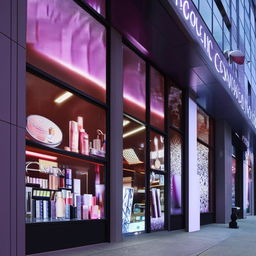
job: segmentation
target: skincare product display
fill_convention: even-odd
[[[77,121],[72,121],[74,120],[69,121],[69,146],[65,146],[64,148],[65,150],[74,152],[79,153],[85,155],[94,155],[98,156],[105,157],[106,143],[106,135],[99,129],[97,129],[97,136],[90,142],[89,138],[90,139],[89,135],[84,128],[84,123],[83,118],[82,116],[78,116]]]
[[[103,209],[100,208],[103,207],[102,202],[99,202],[99,199],[91,194],[78,195],[68,190],[63,189],[60,191],[49,191],[37,189],[33,189],[29,187],[26,187],[26,217],[31,220],[36,220],[36,222],[44,221],[69,220],[74,219],[81,220],[100,219],[105,217],[102,215]],[[74,202],[77,202],[75,207]],[[33,192],[30,191],[33,190]]]
[[[44,145],[51,147],[56,147],[60,145],[62,141],[63,137],[62,132],[58,126],[55,123],[48,119],[42,116],[38,115],[31,115],[27,117],[27,125],[26,129],[29,135],[35,140],[39,142]]]
[[[90,186],[94,194],[86,193],[81,193],[88,191],[88,172],[66,167],[48,167],[40,170],[40,166],[39,162],[27,162],[26,167],[26,216],[28,221],[42,222],[53,221],[61,221],[75,219],[80,220],[99,219],[104,218],[104,201],[105,185],[100,183],[100,168],[97,164],[95,167],[93,176],[93,181]],[[83,176],[76,177],[76,172],[79,175],[83,174]],[[30,167],[35,165],[38,169]]]
[[[91,139],[88,133],[84,127],[84,119],[82,116],[78,116],[76,121],[71,120],[67,123],[68,127],[67,133],[63,133],[68,136],[68,145],[64,145],[63,148],[64,150],[82,154],[85,155],[92,155],[96,156],[105,157],[106,145],[106,135],[99,129],[96,130],[96,137]],[[63,136],[62,132],[58,126],[49,119],[39,115],[31,115],[27,117],[27,130],[29,137],[43,145],[51,147],[56,147],[60,145],[63,141]]]

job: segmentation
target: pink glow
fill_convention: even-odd
[[[78,68],[77,68],[71,64],[65,62],[59,59],[54,57],[55,56],[50,56],[46,53],[43,54],[52,60],[67,68],[72,71],[84,77],[94,83],[98,86],[104,89],[106,89],[106,86],[104,82],[94,77],[88,73]]]
[[[105,88],[106,80],[106,31],[104,26],[99,23],[73,1],[51,0],[28,0],[27,36],[27,43],[36,51],[68,68],[76,73],[80,74],[98,85],[102,88]]]
[[[138,101],[139,100],[134,97],[127,94],[124,94],[124,98],[130,102],[131,103],[143,109],[144,110],[146,109],[145,104],[145,103]],[[152,108],[151,111],[153,113],[157,115],[162,118],[164,118],[164,113],[161,112]]]
[[[139,43],[135,38],[128,34],[126,36],[131,43],[141,52],[146,55],[150,54],[149,53],[148,50]]]
[[[31,151],[26,151],[26,155],[29,156],[31,156],[45,159],[50,160],[56,161],[57,159],[57,157],[52,156],[44,154],[38,153]]]

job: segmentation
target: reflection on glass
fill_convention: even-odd
[[[171,130],[170,135],[171,136],[170,143],[170,160],[171,182],[171,214],[181,214],[182,212],[182,140],[181,135],[177,132],[173,130]]]
[[[164,79],[162,75],[157,71],[155,69],[151,68],[150,75],[150,94],[151,92],[150,99],[150,119],[151,125],[152,125],[162,130],[164,129]]]
[[[170,116],[171,125],[179,129],[181,128],[182,110],[182,91],[176,87],[172,86],[171,85],[169,93],[169,97],[168,104],[171,117]]]
[[[104,177],[104,165],[93,163],[62,155],[43,150],[27,147],[26,150],[26,220],[28,223],[37,222],[51,222],[76,220],[99,219],[103,219],[105,214],[104,211],[105,190]]]
[[[124,108],[124,112],[125,112],[141,120],[145,120],[145,108],[146,110],[145,96],[146,70],[146,66],[144,61],[140,58],[132,51],[128,48],[124,46],[123,55],[123,88]]]
[[[100,100],[105,102],[106,78],[106,34],[105,27],[99,23],[73,1],[68,1],[56,0],[52,1],[46,0],[28,0],[27,19],[27,61],[31,64],[37,67],[59,79]]]
[[[200,143],[197,143],[197,173],[199,177],[200,193],[200,212],[203,213],[209,212],[209,151],[208,147],[207,147]]]
[[[150,135],[150,165],[151,169],[160,170],[164,170],[164,137],[161,135],[155,132],[151,132]]]
[[[151,226],[151,230],[154,231],[158,230],[162,230],[164,229],[165,219],[165,214],[164,193],[164,175],[157,174],[153,172],[151,172],[150,179],[150,200]]]
[[[105,17],[106,13],[105,15],[106,8],[105,3],[106,5],[105,0],[82,0],[88,4],[100,14]]]
[[[57,147],[69,151],[86,155],[105,157],[106,139],[106,131],[105,110],[102,109],[86,101],[75,95],[29,73],[27,73],[27,97],[30,101],[27,101],[27,138],[49,147]]]
[[[232,158],[232,207],[235,207],[236,205],[236,160],[233,156]]]
[[[248,150],[246,153],[246,160],[245,158],[246,164],[246,174],[245,172],[246,178],[245,176],[246,182],[245,188],[246,192],[246,213],[250,215],[251,213],[252,215],[252,207],[253,189],[252,183],[253,181],[252,164],[253,158],[253,154]]]
[[[209,129],[210,123],[209,116],[203,112],[200,108],[198,108],[197,115],[197,135],[199,139],[208,144],[209,144]]]
[[[124,118],[123,125],[123,192],[122,229],[123,233],[139,232],[145,230],[145,141],[146,137],[145,126],[139,124],[129,119]]]

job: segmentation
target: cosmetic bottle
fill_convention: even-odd
[[[65,203],[63,198],[62,197],[62,192],[57,192],[56,195],[56,217],[59,218],[64,218],[65,216]]]
[[[97,138],[93,140],[93,148],[98,151],[101,150],[101,141],[99,137],[99,135],[97,135]]]
[[[52,176],[53,184],[52,189],[54,190],[58,190],[59,188],[59,184],[58,169],[57,168],[53,168],[53,178]]]
[[[69,146],[72,152],[74,152],[78,153],[78,146],[79,138],[78,127],[78,123],[74,121],[69,121]]]
[[[100,218],[99,213],[99,206],[97,205],[93,205],[91,209],[91,219],[99,219]]]
[[[65,188],[65,169],[63,169],[61,174],[59,178],[59,188]]]
[[[72,169],[66,169],[66,188],[71,189],[72,189]]]
[[[82,208],[82,219],[84,220],[88,220],[89,218],[89,207],[87,205],[83,205]]]
[[[87,132],[83,129],[81,129],[79,133],[79,143],[80,141],[79,145],[80,153],[85,155],[89,155],[89,137]]]
[[[78,130],[79,132],[82,128],[83,130],[83,117],[82,116],[78,116],[77,119],[78,126]]]

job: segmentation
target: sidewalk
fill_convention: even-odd
[[[256,256],[256,217],[254,216],[239,221],[239,229],[228,229],[226,224],[214,224],[203,226],[199,232],[189,233],[183,231],[163,232],[144,234],[127,238],[122,242],[118,243],[89,246],[81,248],[71,249],[64,251],[53,252],[41,254],[34,254],[37,256],[105,256],[185,256],[197,256],[195,255],[206,256]]]

